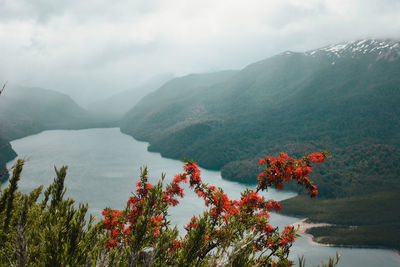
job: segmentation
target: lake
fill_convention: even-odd
[[[166,182],[170,182],[175,174],[183,172],[183,162],[162,157],[159,153],[147,152],[148,143],[137,141],[130,136],[121,133],[118,128],[105,128],[107,129],[69,130],[60,130],[46,131],[39,134],[16,140],[11,142],[13,149],[17,152],[19,157],[27,160],[18,189],[26,193],[42,184],[46,186],[52,183],[55,175],[54,166],[68,165],[66,182],[67,192],[66,197],[71,197],[80,202],[89,203],[89,213],[101,217],[101,211],[106,207],[121,209],[125,206],[131,192],[135,191],[135,183],[139,180],[140,167],[147,166],[149,170],[149,181],[154,184],[160,178],[162,173],[166,173]],[[313,245],[308,237],[302,237],[297,239],[292,249],[292,259],[302,255],[306,256],[306,267],[318,264],[339,252],[342,256],[339,266],[400,266],[400,255],[391,250],[332,247]],[[181,200],[179,205],[171,210],[171,221],[179,226],[180,231],[184,232],[183,227],[193,215],[201,214],[204,207],[203,200],[199,198],[185,186],[185,198]],[[223,188],[230,198],[238,198],[247,185],[221,179],[220,172],[201,169],[203,181]],[[298,222],[300,218],[272,214],[270,223],[283,229],[283,226]],[[278,191],[271,189],[264,194],[268,199],[281,200],[295,196],[295,193]],[[10,161],[8,168],[14,163]]]

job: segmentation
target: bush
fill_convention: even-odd
[[[74,199],[64,199],[65,190],[64,185],[67,167],[55,170],[57,175],[53,183],[44,192],[43,201],[37,201],[44,186],[39,187],[27,195],[17,191],[17,186],[22,170],[24,161],[19,159],[13,169],[13,174],[8,187],[0,192],[0,263],[5,266],[182,266],[290,266],[294,263],[288,259],[290,248],[298,235],[292,225],[287,227],[281,232],[269,224],[269,211],[281,209],[279,202],[260,197],[258,193],[272,186],[282,189],[284,184],[294,180],[305,187],[313,198],[317,193],[317,189],[307,177],[311,171],[311,162],[322,162],[326,158],[326,153],[315,153],[296,160],[283,153],[276,157],[268,157],[259,161],[266,168],[258,177],[259,182],[256,190],[246,190],[242,192],[240,200],[230,200],[221,188],[217,188],[202,182],[199,169],[194,162],[188,161],[184,166],[184,172],[176,175],[171,183],[164,185],[164,176],[155,186],[147,182],[147,168],[143,169],[134,195],[129,198],[126,208],[121,211],[109,208],[103,210],[104,219],[95,224],[92,216],[86,221],[87,205],[75,205]],[[186,226],[186,234],[180,236],[176,227],[171,227],[168,217],[168,207],[177,205],[184,194],[180,183],[189,183],[191,188],[204,200],[207,210],[199,217],[194,216]]]

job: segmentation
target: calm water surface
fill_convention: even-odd
[[[52,182],[55,175],[53,166],[68,165],[66,184],[67,190],[67,197],[71,197],[80,202],[87,202],[89,206],[89,213],[100,217],[104,207],[123,208],[130,195],[135,189],[135,184],[138,180],[141,167],[148,166],[149,170],[150,182],[155,183],[160,178],[162,173],[166,173],[166,182],[171,181],[174,175],[182,172],[183,163],[179,161],[163,158],[157,153],[147,152],[148,143],[138,142],[131,137],[121,133],[117,128],[71,131],[59,130],[49,131],[10,142],[20,158],[27,159],[20,184],[20,190],[27,193],[42,184],[46,186]],[[342,256],[339,266],[400,266],[400,256],[393,251],[380,249],[360,249],[316,246],[312,244],[307,237],[297,239],[292,251],[292,257],[297,260],[297,256],[305,255],[307,266],[315,265],[339,252]],[[182,226],[186,224],[192,216],[200,214],[204,208],[202,200],[185,187],[185,197],[178,206],[171,210],[171,221],[179,226],[180,230],[184,231]],[[246,186],[241,184],[221,179],[220,172],[201,169],[203,181],[222,187],[231,198],[238,198]],[[271,225],[280,227],[297,222],[299,218],[284,216],[277,214],[271,214]],[[279,192],[271,189],[265,194],[268,199],[280,200],[296,196],[292,192]],[[8,166],[14,164],[10,162]]]

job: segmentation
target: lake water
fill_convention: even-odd
[[[10,142],[20,158],[27,159],[19,186],[20,190],[26,193],[42,184],[46,186],[52,183],[55,174],[53,166],[68,165],[66,184],[68,190],[66,196],[71,197],[80,202],[89,203],[89,212],[94,215],[101,216],[101,211],[106,207],[122,209],[131,194],[135,189],[135,184],[138,180],[141,167],[146,165],[149,169],[150,182],[154,184],[165,172],[167,182],[171,181],[174,175],[182,172],[183,163],[176,160],[162,158],[159,153],[147,152],[148,143],[138,142],[131,137],[121,133],[118,128],[108,128],[71,131],[61,130],[49,131]],[[292,259],[302,255],[306,256],[306,266],[317,265],[339,252],[342,256],[339,266],[400,266],[400,256],[393,251],[380,249],[367,249],[332,247],[325,247],[312,244],[308,238],[302,237],[297,239],[292,249]],[[186,224],[192,216],[200,214],[204,208],[203,201],[185,187],[185,197],[178,206],[171,210],[171,220],[174,224],[181,225],[180,230],[184,231],[182,226]],[[239,198],[246,185],[221,179],[220,172],[202,169],[202,177],[205,182],[222,187],[231,198]],[[281,227],[295,223],[301,219],[272,213],[271,220],[271,225]],[[281,200],[295,196],[295,193],[277,191],[272,189],[265,194],[268,199]],[[9,167],[14,163],[10,162]]]

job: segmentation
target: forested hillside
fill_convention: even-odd
[[[151,141],[150,149],[161,152],[164,156],[179,157],[185,156],[196,159],[204,167],[219,169],[232,160],[246,159],[262,151],[278,152],[289,146],[294,153],[304,149],[309,150],[313,147],[332,149],[365,142],[372,143],[394,145],[399,145],[399,103],[400,94],[398,89],[400,64],[398,50],[396,45],[386,56],[378,56],[381,51],[373,55],[356,52],[341,56],[325,50],[318,50],[307,53],[297,53],[287,52],[251,65],[226,80],[209,85],[199,84],[194,80],[187,84],[175,86],[171,83],[145,98],[127,114],[122,124],[122,130],[142,140]],[[187,76],[174,82],[187,80]]]
[[[163,156],[181,159],[190,157],[206,168],[222,169],[223,178],[249,182],[256,182],[256,173],[250,171],[255,164],[257,158],[266,154],[276,154],[282,151],[297,155],[324,149],[331,152],[332,157],[329,165],[315,171],[312,177],[320,187],[320,197],[332,199],[372,194],[377,191],[400,190],[399,173],[400,113],[400,43],[392,40],[363,40],[334,45],[303,53],[286,52],[250,65],[229,77],[223,77],[220,72],[212,74],[218,79],[206,85],[207,79],[189,80],[190,76],[177,79],[145,98],[126,115],[122,123],[121,130],[141,140],[150,141],[150,151],[159,151]],[[399,217],[391,217],[389,221],[399,224]],[[393,214],[399,214],[399,209],[390,205]],[[389,200],[380,198],[381,204],[386,205]],[[357,215],[357,205],[353,209]],[[392,225],[391,229],[400,229]],[[399,246],[400,240],[394,242]]]
[[[68,96],[58,92],[39,88],[33,88],[11,85],[7,85],[0,98],[0,173],[4,172],[5,163],[13,159],[17,155],[12,149],[9,141],[37,133],[45,130],[58,129],[75,129],[113,125],[113,122],[104,120],[89,113],[78,105]],[[0,180],[4,180],[6,176],[1,176]]]

